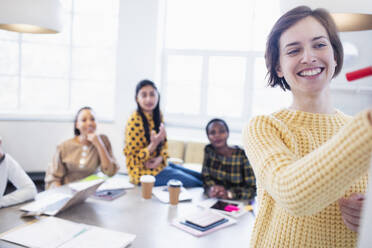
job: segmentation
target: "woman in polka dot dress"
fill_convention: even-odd
[[[142,80],[136,85],[135,98],[137,105],[137,109],[130,117],[127,122],[125,133],[125,141],[124,154],[126,157],[126,163],[131,182],[135,184],[139,184],[141,175],[152,175],[156,177],[155,186],[166,185],[169,179],[177,179],[181,181],[185,187],[195,187],[202,186],[201,174],[175,164],[167,163],[168,156],[167,147],[166,134],[159,105],[160,105],[160,95],[154,83],[149,80]]]

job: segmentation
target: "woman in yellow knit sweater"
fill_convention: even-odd
[[[153,175],[156,179],[155,186],[165,185],[171,179],[177,179],[181,181],[185,187],[193,187],[202,186],[201,174],[172,163],[167,163],[168,156],[167,151],[167,147],[166,134],[160,109],[160,96],[154,83],[149,80],[142,80],[137,84],[136,89],[135,98],[137,105],[137,109],[130,117],[126,125],[124,154],[126,157],[126,163],[131,182],[135,184],[139,184],[141,175]]]
[[[270,86],[274,87],[279,85],[283,90],[290,90],[293,97],[291,106],[267,116],[260,116],[253,118],[244,130],[244,145],[257,179],[259,211],[252,235],[251,247],[356,247],[358,221],[362,203],[367,184],[367,176],[372,150],[372,110],[364,111],[352,118],[335,109],[331,102],[329,89],[332,78],[336,76],[342,68],[343,50],[334,22],[327,11],[323,9],[312,10],[304,6],[300,6],[284,14],[273,27],[267,41],[265,56]]]

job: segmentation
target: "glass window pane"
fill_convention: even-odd
[[[108,46],[113,47],[117,39],[118,27],[118,19],[116,16],[108,15],[75,15],[73,23],[73,32],[72,36],[74,45],[85,45]]]
[[[18,41],[19,37],[20,37],[20,33],[4,30],[0,30],[0,39],[3,40],[7,40]]]
[[[219,116],[240,117],[242,113],[246,67],[246,62],[245,58],[235,57],[211,57],[209,61],[209,76],[208,91],[207,112],[209,116]]]
[[[98,116],[105,118],[113,118],[114,114],[114,108],[115,90],[113,81],[91,81],[77,80],[73,80],[72,83],[71,95],[71,99],[72,109],[78,109],[84,106],[89,106],[94,109]]]
[[[213,117],[217,116],[222,117],[226,116],[229,117],[240,117],[242,114],[243,100],[242,102],[243,91],[235,88],[230,88],[226,89],[225,87],[215,87],[213,88],[209,88],[208,94],[208,98],[207,109],[208,116],[213,116]]]
[[[80,107],[80,105],[92,105],[100,116],[109,119],[113,118],[115,97],[114,92],[116,76],[116,49],[118,26],[119,0],[109,0],[105,1],[97,0],[60,0],[63,7],[63,31],[58,34],[22,34],[0,30],[0,47],[4,48],[0,58],[0,106],[0,113],[35,114],[51,114],[56,115],[70,113],[73,107]]]
[[[272,88],[267,86],[267,78],[265,78],[267,71],[265,64],[264,58],[259,58],[255,60],[254,71],[254,84],[252,104],[252,115],[254,116],[256,115],[269,114],[289,106],[292,101],[292,97],[289,91],[284,92],[280,87]]]
[[[67,77],[69,70],[69,47],[56,45],[46,45],[27,43],[22,43],[22,75],[47,76]]]
[[[22,78],[21,97],[21,109],[23,112],[38,113],[56,113],[56,111],[64,110],[68,108],[69,85],[67,80],[59,79],[32,78],[24,77]]]
[[[3,111],[14,109],[17,107],[18,99],[18,77],[16,76],[0,76],[0,110],[5,110]]]
[[[228,50],[251,50],[253,14],[252,1],[242,0],[222,0],[218,1],[212,0],[174,0],[167,1],[166,22],[166,48],[191,49]]]
[[[276,21],[280,16],[280,4],[279,0],[271,0],[270,2],[266,1],[255,1],[255,10],[253,30],[253,34],[250,35],[253,39],[253,50],[260,51],[264,51],[265,49],[266,42],[268,35]]]
[[[183,81],[189,82],[190,81],[200,83],[202,75],[202,56],[176,56],[170,55],[172,56],[168,56],[167,73],[167,80],[176,82]]]
[[[202,57],[198,56],[168,56],[167,73],[166,106],[166,112],[171,113],[197,114],[200,113],[201,80],[202,76]]]
[[[75,79],[79,78],[80,79],[109,80],[112,81],[115,77],[115,54],[113,49],[105,49],[96,47],[98,48],[74,48],[72,54],[72,77]]]
[[[268,78],[266,77],[267,71],[265,60],[262,56],[261,58],[257,58],[255,59],[254,68],[254,86],[253,84],[254,89],[263,89],[267,88],[267,86]]]
[[[200,95],[201,93],[200,88],[200,84],[196,84],[196,82],[191,82],[187,83],[187,82],[182,83],[176,82],[168,82],[167,93],[166,97],[167,97],[165,109],[167,113],[180,114],[188,114],[195,115],[200,113]]]
[[[243,57],[233,57],[215,56],[211,56],[209,60],[209,72],[208,77],[210,82],[217,82],[221,81],[224,82],[228,81],[230,85],[232,84],[241,86],[245,79],[246,65],[246,59]],[[228,87],[228,85],[225,86]]]
[[[78,0],[74,1],[74,11],[80,13],[108,14],[109,15],[118,15],[119,11],[119,0],[105,0],[104,2],[101,0]]]
[[[71,12],[72,6],[72,0],[60,0],[60,1],[62,5],[63,10],[66,12]]]
[[[18,42],[6,41],[0,41],[1,52],[0,59],[0,73],[3,74],[18,74],[19,66],[18,61],[19,63],[19,47]]]

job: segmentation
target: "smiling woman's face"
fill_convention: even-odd
[[[293,94],[315,94],[327,88],[334,74],[336,65],[333,49],[326,30],[316,19],[310,16],[303,19],[296,23],[282,34],[279,41],[279,48],[280,52],[279,65],[277,69],[277,73],[279,77],[284,77],[290,86]]]
[[[85,136],[90,133],[94,133],[96,131],[96,127],[95,116],[93,112],[89,109],[83,109],[79,114],[76,123],[76,127],[80,132],[80,134]]]
[[[159,98],[158,94],[155,88],[154,89],[151,85],[147,85],[147,86],[142,87],[139,91],[136,98],[138,103],[143,111],[148,113],[152,113],[152,112],[155,108],[158,102]]]

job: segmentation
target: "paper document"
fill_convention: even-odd
[[[34,212],[35,211],[40,211],[44,209],[48,206],[66,198],[71,198],[71,195],[63,193],[55,193],[53,194],[52,194],[47,197],[41,197],[30,203],[22,207],[21,210],[30,211]]]
[[[129,178],[125,176],[121,175],[116,175],[110,178],[106,177],[107,178],[104,178],[94,175],[92,175],[80,181],[68,184],[68,186],[72,189],[76,191],[78,191],[86,187],[96,180],[100,180],[101,179],[105,180],[103,184],[97,189],[97,192],[101,191],[110,190],[123,189],[127,189],[134,188],[134,185],[129,182]]]
[[[168,186],[159,186],[153,188],[152,193],[161,201],[165,203],[169,203],[169,197]],[[179,201],[191,201],[192,199],[192,195],[183,187],[181,187],[181,191],[179,197]]]
[[[44,217],[37,221],[34,221],[13,229],[5,233],[0,235],[0,239],[28,247],[49,248],[71,248],[75,247],[84,248],[93,248],[97,247],[114,248],[120,248],[125,247],[135,240],[136,235],[106,229],[89,225],[81,224],[54,217]],[[48,231],[47,235],[44,234],[47,229]]]
[[[84,202],[87,198],[95,193],[97,188],[103,183],[103,180],[90,181],[88,186],[83,188],[76,192],[72,195],[58,193],[53,190],[48,190],[40,194],[40,196],[37,196],[35,201],[28,204],[22,206],[19,210],[30,212],[34,212],[34,211],[42,213],[48,215],[55,215],[64,210],[69,208],[73,206]],[[35,214],[38,215],[39,213]]]

